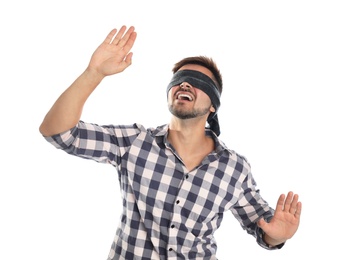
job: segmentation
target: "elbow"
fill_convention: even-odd
[[[45,126],[44,122],[40,124],[39,129],[40,134],[44,136],[49,136],[49,132],[48,134],[49,131],[48,131],[46,126]]]

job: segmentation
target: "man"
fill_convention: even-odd
[[[222,76],[213,60],[203,56],[186,58],[175,64],[172,79],[167,88],[168,106],[172,115],[169,124],[147,129],[140,124],[126,125],[107,125],[101,126],[84,122],[80,120],[84,104],[89,96],[105,77],[121,72],[131,65],[133,55],[130,51],[136,39],[135,28],[122,26],[119,31],[115,29],[110,32],[103,43],[95,50],[87,68],[57,100],[47,114],[40,127],[41,134],[56,147],[76,156],[110,164],[117,168],[123,198],[123,213],[108,259],[203,259],[216,259],[216,244],[213,233],[219,226],[226,211],[230,210],[243,228],[256,239],[258,244],[267,249],[278,249],[296,233],[300,222],[301,204],[298,200],[298,195],[291,192],[280,196],[274,211],[260,195],[250,170],[250,165],[244,157],[229,149],[218,138],[220,130],[217,114],[220,104],[220,97],[222,89]]]

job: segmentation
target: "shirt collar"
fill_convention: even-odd
[[[169,126],[168,124],[167,124],[156,127],[155,129],[152,129],[152,135],[156,137],[158,143],[164,143],[162,144],[168,143],[167,138]],[[227,147],[211,130],[207,128],[205,128],[205,132],[207,136],[211,136],[213,139],[215,143],[215,153],[219,154],[221,152],[225,150],[231,154],[231,152]]]

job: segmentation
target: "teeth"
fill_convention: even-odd
[[[192,98],[192,97],[186,94],[179,94],[178,97],[179,98],[177,99],[186,98],[190,101],[194,100]]]

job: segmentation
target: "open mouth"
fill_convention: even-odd
[[[193,101],[193,97],[189,94],[185,93],[177,93],[177,99],[180,100]]]

